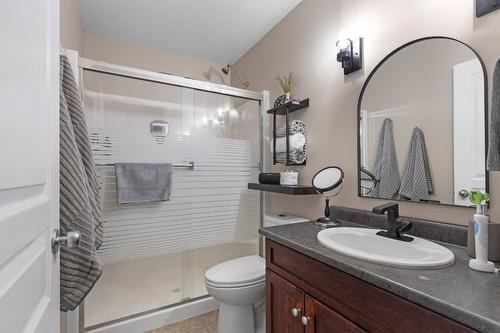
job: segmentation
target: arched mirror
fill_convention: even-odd
[[[488,192],[488,180],[485,166],[487,137],[487,84],[486,73],[482,60],[474,50],[463,42],[448,37],[429,37],[416,40],[401,46],[383,59],[370,74],[363,87],[358,101],[358,120],[359,196],[387,199],[465,206],[469,206],[468,193],[473,188]]]

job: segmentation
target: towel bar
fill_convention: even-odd
[[[185,168],[194,169],[194,163],[195,162],[191,161],[187,163],[177,164],[171,164],[176,168]],[[116,164],[114,163],[97,163],[94,165],[99,166],[113,166]]]

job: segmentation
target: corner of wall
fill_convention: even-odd
[[[61,0],[60,3],[60,42],[64,48],[72,49],[76,50],[81,53],[83,48],[83,26],[81,17],[80,12],[80,6],[78,0]]]

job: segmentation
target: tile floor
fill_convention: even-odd
[[[205,314],[182,321],[162,327],[146,333],[217,333],[218,315],[218,310],[216,310]]]
[[[207,294],[204,282],[204,274],[207,269],[220,262],[234,258],[258,253],[258,239],[250,241],[218,245],[178,254],[158,256],[106,264],[102,276],[90,293],[85,302],[85,327],[90,327],[97,324],[139,313]]]

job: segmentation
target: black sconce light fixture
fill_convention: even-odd
[[[351,73],[362,68],[362,40],[363,39],[359,38],[354,40],[348,39],[343,39],[339,40],[336,44],[338,51],[337,57],[337,61],[341,63],[344,70],[344,74],[346,75]]]

